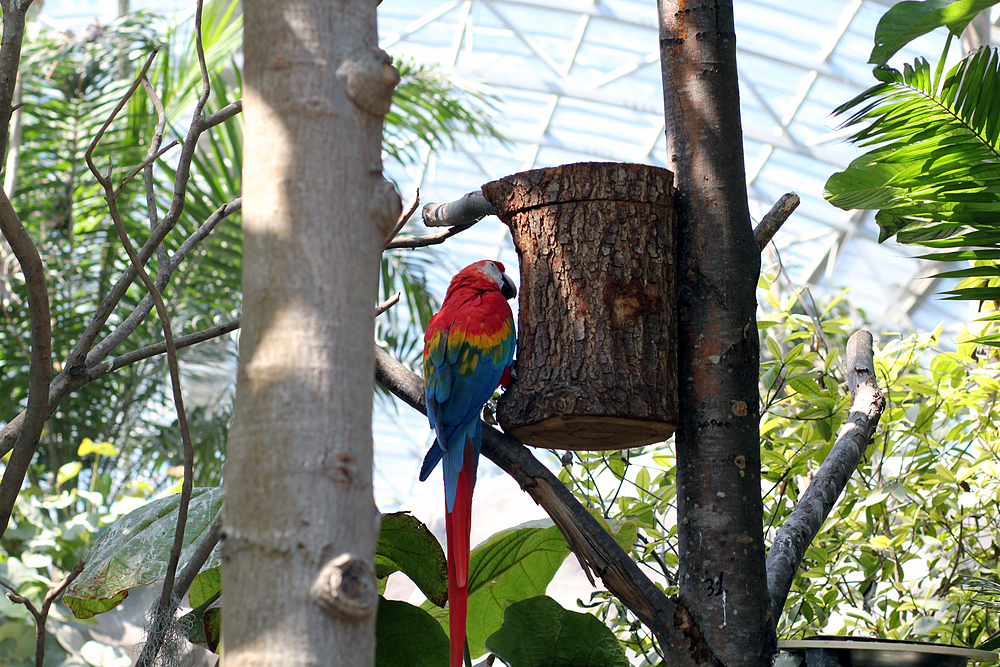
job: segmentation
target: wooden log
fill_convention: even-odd
[[[675,221],[671,172],[660,168],[634,164],[581,163],[514,174],[483,186],[483,194],[510,228],[520,262],[519,324],[516,380],[500,399],[496,417],[505,431],[525,443],[541,447],[581,450],[605,450],[640,446],[667,439],[677,426],[675,267]]]

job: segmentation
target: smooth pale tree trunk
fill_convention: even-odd
[[[758,383],[759,343],[755,319],[755,290],[760,268],[759,248],[754,238],[747,206],[736,62],[736,40],[732,2],[705,0],[659,0],[661,59],[663,75],[668,168],[675,173],[677,215],[679,424],[676,432],[680,600],[690,612],[715,663],[729,667],[769,665],[775,641],[766,585],[760,480]]]
[[[245,22],[243,318],[236,403],[225,474],[226,502],[223,544],[224,640],[226,666],[373,665],[377,599],[373,563],[379,516],[373,501],[371,415],[373,380],[373,315],[381,248],[401,209],[398,195],[382,177],[380,147],[382,125],[398,75],[377,43],[374,0],[243,0]]]

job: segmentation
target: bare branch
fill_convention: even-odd
[[[175,577],[182,548],[189,503],[193,488],[193,463],[194,453],[182,400],[176,351],[170,330],[168,315],[156,287],[140,265],[136,267],[154,300],[163,328],[174,398],[183,445],[184,463],[184,476],[174,539],[159,601],[153,613],[153,618],[164,620],[172,617],[176,606],[174,602],[174,589]],[[197,0],[195,19],[195,33],[198,58],[203,84],[203,90],[194,111],[189,135],[196,132],[194,144],[203,127],[203,110],[211,92],[210,82],[202,40],[202,24],[203,0]],[[147,639],[137,663],[138,667],[149,667],[155,663],[167,626],[162,623],[153,623],[154,630]],[[175,183],[175,202],[177,201],[176,188],[181,179],[186,189],[188,174],[182,175],[178,168]],[[128,243],[122,226],[118,229],[124,243]],[[129,249],[130,258],[135,262],[134,251]]]
[[[415,197],[412,203],[401,213],[395,226],[391,232],[386,238],[386,248],[412,216],[419,204],[419,190],[418,188]]]
[[[98,131],[85,154],[87,163],[91,171],[106,190],[114,191],[110,184],[104,185],[108,178],[103,176],[93,161],[93,152],[118,114],[124,107],[140,85],[157,54],[159,49],[154,48],[148,57],[139,74],[126,93],[109,115]]]
[[[600,577],[607,588],[657,635],[659,641],[677,647],[688,647],[697,652],[700,641],[692,619],[683,604],[675,598],[667,598],[647,577],[587,510],[581,505],[567,488],[519,442],[484,423],[482,453],[517,480],[523,490],[542,506],[559,528],[590,577],[590,571]],[[423,381],[376,345],[376,380],[393,394],[422,413],[426,412]]]
[[[142,77],[142,85],[147,95],[152,101],[157,114],[158,121],[147,154],[147,162],[144,166],[144,182],[149,228],[152,232],[159,225],[158,214],[155,199],[152,163],[149,158],[159,153],[166,125],[166,113],[162,102],[147,78]],[[167,260],[166,250],[161,243],[157,248],[157,258],[159,267],[163,267]]]
[[[238,198],[221,206],[194,232],[184,241],[167,262],[161,263],[155,283],[158,290],[162,293],[175,271],[193,249],[211,233],[223,219],[242,210],[242,198]],[[149,314],[153,307],[153,299],[148,293],[127,317],[113,332],[93,347],[85,359],[87,368],[94,368],[123,341],[130,336]]]
[[[762,219],[754,231],[755,238],[761,251],[765,248],[776,233],[800,203],[797,193],[791,192],[782,196]]]
[[[496,215],[495,207],[483,196],[482,191],[474,191],[466,194],[456,201],[444,203],[429,203],[424,206],[422,212],[423,221],[426,226],[453,226],[470,225],[489,215]]]
[[[199,573],[220,539],[223,520],[221,511],[213,521],[204,537],[192,554],[188,562],[176,579],[172,596],[174,609],[178,606],[180,601],[190,588],[195,578]]]
[[[455,226],[443,231],[423,236],[400,237],[392,241],[386,245],[386,249],[399,249],[403,248],[412,249],[443,243],[447,239],[470,228],[476,222],[472,222],[461,225]]]
[[[89,369],[86,378],[86,382],[92,381],[108,373],[134,363],[166,352],[166,342],[160,342],[116,357]],[[241,318],[236,318],[222,324],[174,339],[175,349],[179,350],[189,346],[225,335],[240,328],[241,324]]]
[[[0,164],[4,164],[9,138],[9,126],[13,110],[12,104],[16,84],[25,24],[25,15],[31,4],[31,0],[16,2],[9,0],[1,0],[2,9],[3,35],[0,45]]]
[[[16,589],[5,581],[0,580],[0,585],[9,590],[8,599],[17,604],[23,604],[34,617],[36,632],[36,642],[35,667],[42,667],[44,663],[44,656],[47,618],[52,604],[56,599],[75,578],[82,572],[86,561],[79,561],[70,573],[65,576],[62,581],[48,591],[43,600],[42,608],[40,610],[26,597],[20,595]]]
[[[201,128],[203,131],[209,129],[238,115],[242,110],[242,99],[233,102],[213,113],[207,116],[204,116],[201,122]]]
[[[94,348],[84,364],[65,365],[63,371],[52,380],[48,395],[49,417],[64,398],[87,383],[111,371],[142,359],[165,352],[165,344],[161,343],[122,356],[109,365],[100,363],[117,345],[130,335],[154,307],[152,298],[148,294],[119,327]],[[193,248],[210,233],[221,220],[233,213],[241,210],[241,198],[220,207],[182,245],[174,254],[165,275],[157,278],[156,287],[162,292],[170,276],[180,263]],[[25,414],[23,410],[0,429],[0,456],[6,455],[13,447],[22,430]],[[195,339],[201,334],[192,334],[175,340],[178,349],[215,336],[210,335],[202,339]],[[136,357],[141,351],[145,356]],[[211,327],[208,332],[216,329]],[[129,271],[133,270],[130,264]]]
[[[819,531],[850,478],[858,466],[875,431],[885,406],[885,400],[878,386],[874,372],[873,339],[870,332],[861,329],[853,334],[847,344],[848,383],[852,391],[852,404],[848,418],[830,452],[790,515],[778,531],[766,559],[768,590],[773,618],[779,617],[791,586],[807,548]]]
[[[22,424],[0,484],[0,535],[4,534],[25,475],[33,458],[48,412],[51,377],[51,332],[50,311],[44,266],[37,249],[23,226],[5,193],[0,189],[0,228],[20,265],[25,279],[31,330],[31,352],[28,383],[28,400]]]
[[[174,403],[183,446],[184,462],[184,478],[179,506],[176,530],[165,577],[158,610],[166,609],[169,603],[183,542],[189,503],[193,487],[193,451],[180,382],[179,367],[168,311],[154,282],[145,269],[129,238],[117,206],[118,193],[107,176],[102,176],[93,161],[92,154],[104,132],[118,112],[137,88],[152,61],[151,55],[139,76],[98,133],[87,152],[87,163],[95,177],[104,189],[110,215],[121,242],[138,276],[152,297],[163,331]],[[199,0],[198,9],[200,21],[201,4]]]
[[[402,292],[397,292],[377,306],[375,312],[375,317],[379,316],[387,311],[398,303],[401,297]]]

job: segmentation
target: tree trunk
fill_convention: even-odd
[[[676,431],[680,599],[690,612],[713,656],[727,666],[769,664],[776,643],[769,609],[764,562],[758,421],[759,340],[755,322],[755,290],[761,260],[748,215],[738,94],[734,16],[731,2],[659,0],[660,32],[668,163],[675,176],[678,223],[678,309],[679,425]]]
[[[373,499],[371,422],[373,313],[381,248],[401,209],[399,197],[381,175],[380,146],[382,124],[398,74],[377,46],[375,2],[355,0],[245,0],[245,116],[243,321],[234,422],[227,450],[223,580],[226,598],[224,633],[226,665],[373,665],[377,595],[373,561],[379,518]]]

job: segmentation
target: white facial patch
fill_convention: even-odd
[[[483,265],[481,270],[495,282],[498,288],[501,288],[503,284],[503,277],[499,269],[495,263],[491,262],[485,262]]]

